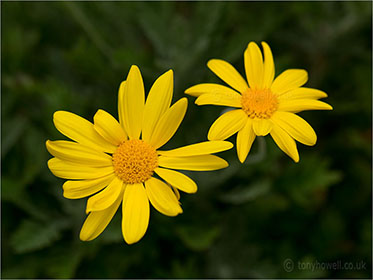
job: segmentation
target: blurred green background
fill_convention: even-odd
[[[2,82],[1,122],[2,126],[2,223],[2,278],[279,278],[341,278],[372,278],[372,264],[371,118],[372,52],[371,2],[91,2],[2,2]],[[249,41],[267,41],[273,50],[277,74],[288,68],[304,68],[310,72],[307,86],[324,90],[330,95],[325,101],[334,106],[334,111],[310,111],[299,114],[313,126],[319,137],[315,148],[298,144],[301,160],[297,165],[277,148],[270,137],[257,139],[245,164],[240,164],[234,150],[219,154],[230,162],[230,167],[221,171],[188,173],[198,182],[199,190],[195,195],[181,194],[184,213],[175,218],[166,217],[152,209],[149,228],[144,238],[137,244],[129,246],[122,239],[119,212],[104,233],[92,242],[80,242],[79,232],[84,219],[85,199],[69,200],[62,197],[63,180],[54,177],[47,168],[46,162],[50,157],[45,148],[45,140],[65,139],[53,126],[52,115],[55,110],[69,110],[91,120],[97,109],[104,109],[117,116],[117,89],[132,64],[140,66],[147,91],[158,76],[171,68],[175,71],[175,88],[173,102],[184,96],[183,91],[189,86],[203,82],[221,82],[205,65],[211,57],[228,60],[243,74],[243,52]],[[215,106],[196,107],[194,98],[188,97],[189,105],[187,115],[177,133],[166,148],[172,148],[206,140],[208,128],[224,108]],[[337,261],[354,263],[355,269],[303,269],[298,265]],[[283,267],[288,258],[295,264],[290,273]]]

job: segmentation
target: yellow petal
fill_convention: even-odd
[[[241,103],[241,95],[238,93],[234,92],[234,94],[220,93],[209,93],[200,95],[195,101],[195,104],[200,105],[212,105],[227,106],[232,107],[241,108],[242,104]]]
[[[125,191],[123,199],[122,214],[122,232],[124,240],[129,244],[137,243],[144,235],[148,227],[150,213],[149,204],[148,198],[144,187],[142,183],[138,184],[127,185]]]
[[[306,145],[312,146],[316,144],[317,138],[316,134],[312,127],[302,118],[292,113],[284,112],[276,112],[272,117],[273,122],[280,127],[296,140]]]
[[[114,171],[112,166],[108,167],[102,167],[98,168],[92,167],[87,167],[83,165],[79,165],[63,161],[57,158],[53,158],[48,161],[48,166],[52,173],[57,177],[68,179],[93,179],[102,177],[113,173]]]
[[[272,83],[274,78],[275,72],[275,68],[273,58],[273,56],[270,48],[266,42],[262,42],[261,44],[262,44],[264,56],[263,83],[263,87],[266,88],[271,88]]]
[[[170,106],[172,98],[173,90],[173,71],[169,70],[157,79],[154,83],[148,95],[144,109],[143,121],[142,130],[142,139],[147,142],[149,142],[152,134],[156,125],[160,118]]]
[[[171,186],[174,193],[178,201],[179,199],[180,201],[180,193],[178,189],[172,186]]]
[[[124,96],[126,84],[126,81],[122,81],[124,82],[121,82],[118,92],[118,116],[119,122],[121,125],[124,131],[125,131],[126,127],[125,122],[124,109],[124,105],[125,101]]]
[[[306,83],[308,79],[308,75],[306,71],[301,69],[291,69],[283,72],[275,79],[271,87],[272,92],[273,92],[279,96],[289,91],[300,87]]]
[[[299,162],[299,156],[297,148],[296,143],[293,138],[289,136],[290,135],[283,130],[283,129],[276,125],[274,125],[272,129],[271,133],[270,133],[273,139],[280,149],[293,159],[295,162]]]
[[[62,160],[71,162],[77,164],[98,167],[112,166],[112,157],[104,153],[78,143],[70,141],[59,140],[57,141],[52,141],[48,140],[46,143],[47,150],[54,156]]]
[[[227,162],[221,158],[213,155],[205,155],[201,156],[179,157],[172,157],[158,156],[158,165],[161,167],[184,170],[199,171],[204,171],[215,170],[224,168],[228,166]]]
[[[240,93],[244,92],[248,90],[248,86],[246,82],[243,78],[231,64],[225,61],[218,59],[210,59],[212,60],[208,61],[207,65],[210,69],[212,71],[221,79],[233,88],[240,92]]]
[[[223,114],[212,124],[208,133],[208,140],[224,140],[226,139],[241,129],[245,124],[248,118],[246,114],[243,110],[239,109],[240,110],[233,110]]]
[[[228,87],[219,84],[207,83],[203,83],[191,87],[186,90],[185,89],[185,94],[191,95],[192,96],[197,97],[203,94],[221,94],[234,95],[238,93],[234,90]]]
[[[111,115],[103,110],[99,109],[94,116],[94,127],[97,132],[107,141],[117,146],[118,145],[123,141],[127,140],[127,136],[125,132],[121,126],[115,118]]]
[[[89,198],[87,202],[86,213],[88,213],[94,211],[100,211],[106,209],[112,205],[118,198],[122,191],[124,186],[124,184],[122,180],[115,176],[115,177],[105,189],[99,193]]]
[[[253,129],[256,135],[259,136],[266,136],[271,131],[273,124],[270,119],[254,119],[253,122]]]
[[[300,87],[283,94],[278,97],[279,102],[284,102],[289,100],[300,99],[316,99],[323,98],[327,97],[327,94],[323,91],[311,88]]]
[[[284,111],[291,112],[295,113],[307,110],[333,110],[332,106],[324,102],[316,100],[308,99],[293,99],[295,100],[290,100],[282,101],[279,103],[278,110],[280,111]]]
[[[126,80],[126,84],[124,88],[124,111],[123,109],[124,117],[124,122],[126,127],[126,131],[130,139],[139,139],[141,131],[145,97],[143,81],[140,70],[136,65],[132,65]]]
[[[92,123],[77,115],[70,112],[64,111],[56,111],[53,116],[53,120],[56,128],[64,135],[73,140],[77,142],[90,147],[96,150],[112,153],[115,151],[116,147],[110,143],[104,140],[95,130]]]
[[[238,157],[241,163],[243,163],[247,157],[248,154],[254,141],[256,136],[252,127],[253,123],[252,119],[248,118],[248,119],[244,127],[238,132],[236,141],[237,143],[237,151]]]
[[[158,151],[158,154],[165,156],[178,157],[193,156],[210,154],[228,150],[232,148],[233,144],[229,142],[225,141],[205,141],[207,142],[203,142],[186,146],[179,148],[171,150],[165,151]]]
[[[177,130],[185,115],[187,108],[187,98],[183,97],[169,108],[165,112],[160,119],[157,124],[152,135],[149,143],[156,149],[167,143]]]
[[[63,185],[63,195],[65,198],[72,199],[77,199],[89,196],[99,191],[108,185],[113,180],[115,176],[114,174],[112,174],[96,179],[85,180],[69,181],[71,180],[66,181]]]
[[[94,239],[102,233],[112,219],[118,208],[122,200],[123,195],[121,193],[117,200],[108,208],[104,210],[95,212],[91,212],[86,219],[82,227],[80,234],[80,239],[83,241],[89,241]]]
[[[197,190],[197,186],[195,182],[192,179],[185,175],[179,172],[173,170],[161,168],[157,167],[154,171],[163,179],[172,186],[177,188],[184,192],[189,193],[195,193]]]
[[[246,75],[250,88],[262,88],[263,80],[263,61],[262,54],[259,48],[256,43],[252,42],[250,42],[247,48],[244,53],[245,68],[246,74]]]
[[[163,182],[153,177],[145,182],[145,187],[147,195],[151,203],[156,210],[165,215],[170,216],[175,216],[183,212],[175,195],[171,188]]]

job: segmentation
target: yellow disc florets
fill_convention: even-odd
[[[242,105],[242,109],[246,112],[249,117],[252,118],[266,119],[271,117],[273,113],[277,110],[278,106],[278,102],[277,98],[270,89],[249,89],[242,93],[242,97],[241,101]]]
[[[144,182],[149,179],[153,175],[154,169],[158,167],[158,160],[156,151],[153,147],[141,140],[128,140],[121,143],[113,155],[113,163],[115,174],[127,184],[132,184]]]

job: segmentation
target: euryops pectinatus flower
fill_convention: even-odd
[[[211,126],[208,135],[208,140],[224,140],[238,132],[236,142],[239,161],[244,162],[250,150],[255,137],[270,134],[277,145],[296,162],[300,160],[295,140],[310,146],[315,145],[317,137],[311,126],[304,119],[294,114],[306,110],[332,110],[332,106],[317,100],[328,96],[327,94],[317,89],[302,87],[308,80],[307,71],[299,69],[292,69],[284,71],[274,80],[275,70],[271,49],[266,43],[262,42],[264,57],[256,43],[250,42],[244,53],[244,60],[247,83],[231,64],[223,60],[213,59],[209,61],[207,65],[216,75],[234,89],[221,85],[208,83],[195,85],[186,90],[186,94],[198,97],[195,102],[198,105],[220,105],[240,108],[223,114]]]
[[[55,157],[48,161],[48,166],[54,175],[68,180],[63,186],[65,198],[75,199],[91,196],[88,200],[86,210],[89,214],[80,232],[80,239],[85,241],[92,240],[102,233],[122,203],[122,233],[125,241],[130,244],[139,241],[147,230],[150,213],[149,201],[161,213],[168,216],[175,216],[183,212],[179,202],[179,190],[189,193],[197,192],[197,186],[192,179],[174,169],[201,171],[222,169],[229,165],[226,161],[211,154],[232,148],[232,143],[224,141],[208,141],[167,151],[159,150],[174,134],[184,117],[187,107],[187,98],[182,98],[170,107],[173,93],[173,72],[170,70],[157,79],[150,90],[146,102],[142,77],[138,66],[132,66],[126,81],[122,82],[119,89],[118,104],[119,122],[107,112],[98,110],[92,123],[70,112],[62,111],[55,112],[53,120],[57,130],[74,141],[46,141],[47,150]]]

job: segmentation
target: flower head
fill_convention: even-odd
[[[126,80],[120,84],[118,102],[119,122],[107,112],[99,109],[94,116],[94,124],[70,112],[58,111],[54,114],[54,124],[59,131],[73,141],[46,141],[47,150],[55,157],[48,161],[48,167],[55,176],[67,179],[63,186],[65,198],[76,199],[90,196],[86,209],[88,216],[84,223],[80,233],[80,238],[85,241],[92,240],[102,233],[113,217],[121,204],[122,206],[122,233],[125,241],[130,244],[139,241],[147,230],[150,213],[149,201],[158,211],[167,216],[175,216],[183,212],[179,202],[179,190],[189,193],[197,192],[197,186],[193,180],[174,169],[201,171],[225,168],[229,164],[224,160],[211,154],[232,148],[232,143],[224,141],[208,141],[167,151],[159,150],[173,136],[184,117],[187,107],[187,101],[184,97],[171,106],[173,87],[173,72],[170,70],[157,79],[150,90],[146,102],[143,82],[139,67],[132,66]]]
[[[240,108],[223,114],[211,126],[208,135],[208,140],[224,140],[237,132],[237,153],[240,161],[244,162],[250,150],[255,137],[270,134],[277,145],[296,162],[300,160],[295,140],[310,146],[315,145],[317,137],[311,126],[304,119],[294,114],[306,110],[332,110],[331,106],[317,99],[327,97],[327,94],[317,89],[302,87],[307,81],[308,77],[306,70],[296,69],[286,70],[274,79],[275,69],[271,49],[266,43],[262,41],[264,60],[260,49],[255,42],[250,42],[244,53],[244,62],[247,81],[242,77],[232,65],[225,61],[216,59],[210,60],[207,65],[214,73],[232,88],[217,84],[204,83],[196,85],[187,89],[184,93],[198,97],[195,102],[198,105],[219,105]]]

